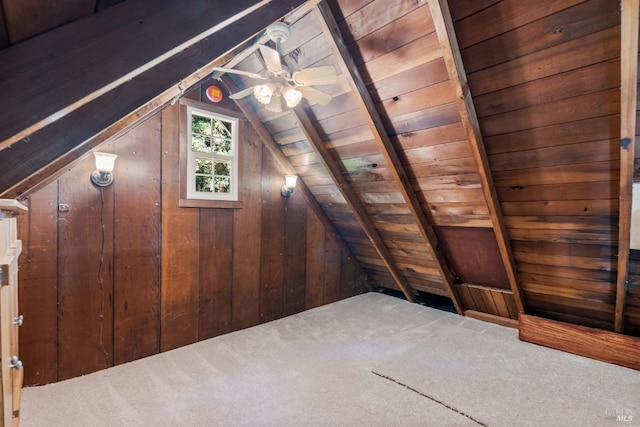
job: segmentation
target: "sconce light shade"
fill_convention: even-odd
[[[113,173],[112,173],[117,155],[108,153],[98,152],[94,152],[96,164],[96,168],[91,175],[91,180],[94,185],[102,187],[110,185],[113,181]]]
[[[290,196],[293,192],[296,185],[297,179],[298,177],[295,175],[285,175],[285,185],[282,186],[281,191],[282,196],[286,198]]]

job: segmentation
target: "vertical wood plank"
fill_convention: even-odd
[[[57,219],[58,182],[55,180],[27,199],[28,212],[20,214],[17,227],[19,238],[23,243],[23,252],[19,260],[20,271],[19,276],[19,310],[26,320],[20,330],[20,357],[26,367],[24,374],[24,385],[39,385],[57,381],[58,350],[57,305],[58,282],[57,271],[58,248]]]
[[[505,299],[505,293],[503,292],[495,291],[491,294],[499,316],[507,318],[511,318],[511,315],[507,306]],[[517,317],[514,319],[517,320]]]
[[[242,137],[242,172],[240,176],[241,187],[240,192],[244,208],[234,212],[233,268],[234,272],[232,307],[232,330],[238,330],[259,324],[260,278],[260,258],[262,242],[257,236],[261,236],[261,211],[262,207],[261,196],[261,178],[263,149],[261,141],[253,128],[244,121],[240,121],[240,130]]]
[[[284,292],[283,296],[284,316],[286,316],[303,311],[305,307],[305,286],[306,264],[306,235],[307,207],[301,194],[295,192],[285,200],[285,267]]]
[[[162,111],[162,184],[161,281],[161,352],[195,342],[198,338],[198,329],[199,231],[198,224],[199,212],[196,208],[178,208],[179,192],[179,139],[183,137],[179,130],[179,120],[187,120],[181,112],[177,104]]]
[[[483,299],[481,290],[475,287],[468,286],[467,288],[471,296],[477,311],[483,312],[487,313],[488,312],[484,298]]]
[[[324,275],[325,271],[323,265],[325,250],[324,246],[325,242],[322,224],[315,215],[307,215],[306,234],[307,246],[306,269],[305,309],[309,309],[323,305],[324,301]]]
[[[340,279],[341,257],[341,253],[334,236],[324,232],[325,236],[325,241],[324,245],[325,249],[324,276],[324,289],[323,304],[327,304],[338,301],[340,298]]]
[[[91,155],[59,179],[59,202],[69,206],[68,212],[59,212],[58,222],[59,250],[58,268],[59,276],[59,360],[59,381],[110,367],[113,362],[113,186],[98,188],[93,186],[88,177],[95,168],[95,161]],[[100,148],[107,152],[113,152],[112,143]]]
[[[231,307],[233,272],[233,210],[227,209],[202,209],[200,215],[200,270],[199,323],[199,341],[226,333],[231,331]]]
[[[262,198],[263,202],[261,239],[263,243],[261,250],[260,273],[260,322],[264,323],[282,317],[283,303],[284,268],[284,202],[280,192],[284,177],[277,169],[270,154],[266,151],[263,155]]]
[[[115,288],[114,311],[114,364],[120,364],[158,353],[160,349],[159,329],[160,325],[159,309],[160,287],[160,187],[161,115],[155,115],[115,142],[115,152],[118,156],[114,170],[115,218]]]
[[[639,0],[622,0],[621,5],[621,101],[620,110],[621,114],[620,133],[621,138],[620,161],[619,221],[617,283],[614,328],[616,332],[624,332],[624,312],[627,290],[627,276],[630,245],[631,209],[632,201],[632,188],[634,168],[637,92],[638,27]]]

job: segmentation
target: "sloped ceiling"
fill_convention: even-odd
[[[450,297],[459,313],[514,323],[520,312],[601,328],[640,334],[640,301],[625,284],[629,229],[625,199],[632,179],[634,150],[621,149],[620,140],[635,135],[635,101],[638,11],[624,8],[631,18],[624,20],[619,2],[607,0],[573,0],[530,2],[514,0],[359,0],[335,0],[324,2],[309,1],[282,19],[291,26],[292,36],[282,46],[283,61],[292,69],[331,64],[338,70],[338,84],[319,88],[334,95],[328,106],[306,103],[283,113],[270,113],[250,95],[237,104],[275,152],[283,169],[298,174],[307,197],[318,203],[370,277],[381,286],[400,289],[411,301],[417,290]],[[166,83],[153,103],[138,102],[136,115],[112,129],[113,133],[178,97],[189,86],[214,82],[204,68],[225,65],[255,73],[264,67],[254,47],[267,23],[252,19],[260,27],[226,45],[194,73],[184,70],[179,82]],[[37,157],[47,164],[32,163],[2,182],[4,195],[17,196],[110,135],[90,133],[63,152]],[[18,43],[0,53],[0,62],[22,47],[49,34],[20,43],[20,34],[36,34],[39,30],[21,28],[11,1],[4,0],[5,45]],[[18,148],[24,136],[3,135],[0,165],[17,164],[7,152]],[[217,75],[230,94],[254,84],[233,74]],[[79,16],[97,9],[79,0],[71,7]],[[100,13],[111,11],[143,1],[127,0]],[[288,11],[297,2],[276,2]]]

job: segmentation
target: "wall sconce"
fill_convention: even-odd
[[[290,196],[293,192],[296,185],[296,182],[298,177],[295,175],[285,175],[285,184],[282,186],[281,191],[282,196],[286,198]]]
[[[117,155],[108,153],[98,152],[94,152],[96,164],[96,168],[91,175],[91,180],[94,185],[101,187],[110,185],[113,181],[113,173],[112,173]]]

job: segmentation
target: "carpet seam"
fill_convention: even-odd
[[[395,383],[406,388],[411,391],[430,400],[455,412],[467,418],[481,426],[488,427],[488,425],[457,409],[435,398],[425,394],[413,388],[406,384],[400,382],[388,376],[379,373],[372,370],[371,372],[375,375]]]

